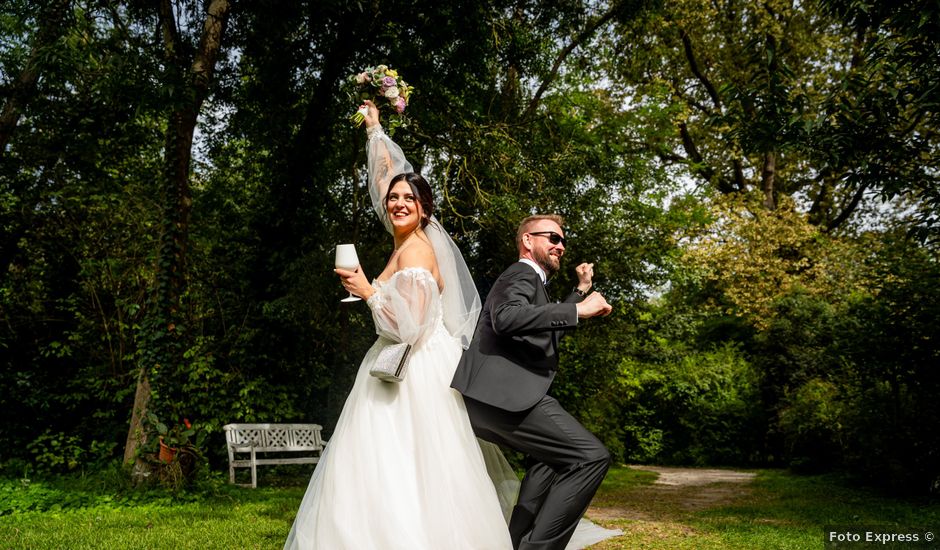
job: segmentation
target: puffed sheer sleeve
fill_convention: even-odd
[[[444,325],[454,337],[459,338],[464,349],[469,346],[481,309],[481,302],[472,277],[458,247],[433,214],[424,230],[430,241],[435,253],[444,287],[441,298]],[[389,233],[394,233],[385,209],[384,200],[390,181],[399,174],[413,171],[412,165],[406,160],[402,149],[387,136],[379,125],[367,129],[367,158],[370,196],[376,213]]]
[[[423,268],[406,268],[397,272],[372,295],[367,302],[372,312],[377,333],[381,336],[400,342],[418,345],[426,339],[433,332],[440,310],[441,304],[436,281],[431,273]]]
[[[391,233],[392,227],[383,202],[390,182],[396,175],[407,172],[413,172],[413,167],[405,158],[402,149],[387,136],[381,126],[377,125],[367,129],[367,158],[370,195],[374,209],[385,227]]]

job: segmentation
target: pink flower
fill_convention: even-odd
[[[409,104],[410,96],[413,90],[396,71],[385,65],[379,65],[372,67],[367,67],[361,72],[349,74],[345,80],[347,91],[351,100],[360,102],[367,99],[374,101],[384,109],[386,105],[394,109],[393,114],[403,114]],[[364,110],[361,106],[358,111],[349,118],[355,126],[360,126],[364,120]],[[396,116],[391,118],[397,122]]]

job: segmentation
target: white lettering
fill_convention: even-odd
[[[857,542],[861,540],[861,536],[857,533],[853,533],[849,532],[842,533],[834,531],[829,531],[829,542]]]

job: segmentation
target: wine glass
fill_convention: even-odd
[[[335,268],[354,271],[359,267],[359,261],[354,244],[340,244],[336,246],[335,264]],[[343,302],[351,302],[361,300],[359,297],[354,295],[350,292],[349,296],[340,300]]]

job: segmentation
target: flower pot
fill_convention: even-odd
[[[161,437],[159,444],[159,452],[158,457],[161,462],[168,463],[172,461],[177,453],[178,449],[167,446],[163,441]]]

